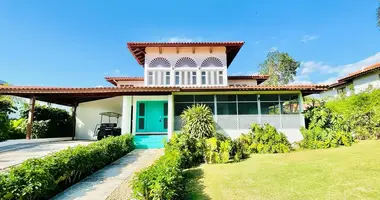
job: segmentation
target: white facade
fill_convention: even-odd
[[[351,95],[352,91],[351,90],[356,94],[364,91],[369,88],[380,88],[380,76],[379,72],[375,73],[374,73],[361,76],[353,79],[352,82],[337,86],[338,87],[331,88],[328,90],[320,94],[321,98],[325,98],[336,97],[341,93],[343,93],[347,95]]]
[[[146,48],[144,71],[144,85],[149,86],[179,86],[183,87],[190,86],[206,86],[215,85],[226,86],[228,85],[227,78],[227,64],[226,51],[225,47],[216,47],[212,48],[208,47],[183,47],[179,48],[173,47],[165,47],[161,48],[157,47]]]

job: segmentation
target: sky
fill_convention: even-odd
[[[32,1],[0,0],[0,79],[13,85],[83,87],[112,86],[103,79],[107,76],[143,76],[143,70],[125,46],[127,41],[157,41],[246,41],[228,70],[229,75],[249,75],[257,73],[259,64],[264,61],[268,52],[275,50],[286,52],[296,60],[302,63],[293,84],[329,83],[351,72],[380,61],[380,30],[376,25],[376,9],[379,2],[375,0],[326,0],[316,1],[294,0],[250,0],[242,1],[202,0],[181,1],[157,0],[132,1],[118,0],[109,1],[93,0],[38,0]]]

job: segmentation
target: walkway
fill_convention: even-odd
[[[116,188],[123,183],[127,180],[131,178],[133,173],[142,169],[150,165],[158,158],[163,154],[163,149],[137,149],[102,169],[66,190],[54,197],[53,200],[64,200],[68,199],[73,200],[95,200],[106,199]],[[124,190],[130,190],[127,186]],[[128,198],[124,196],[124,200]]]
[[[9,142],[9,145],[3,145],[9,141],[7,141],[0,145],[0,171],[12,166],[19,164],[28,159],[42,157],[57,151],[64,149],[68,147],[73,147],[79,145],[86,145],[92,142],[90,141],[68,141],[38,142],[36,140],[32,142],[21,142],[17,143],[14,139],[13,142]]]

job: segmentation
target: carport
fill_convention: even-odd
[[[36,100],[51,103],[72,107],[73,133],[73,140],[75,136],[76,120],[76,111],[79,104],[92,101],[114,97],[128,95],[167,95],[180,90],[179,88],[173,87],[107,87],[85,88],[56,87],[22,86],[0,86],[0,95],[9,95],[21,97],[29,99],[29,113],[28,117],[26,139],[31,139],[33,117],[35,104]]]

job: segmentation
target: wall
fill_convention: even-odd
[[[140,86],[144,86],[144,81],[118,81],[117,84],[118,88],[119,87],[122,85],[127,85]]]
[[[113,98],[103,99],[84,103],[80,103],[77,108],[76,126],[76,130],[75,139],[85,139],[96,140],[95,132],[95,126],[100,123],[100,117],[99,113],[104,112],[113,112],[122,113],[122,97],[115,97]],[[119,118],[118,126],[121,127],[121,118]],[[108,118],[103,118],[106,119],[108,122]],[[115,120],[110,122],[116,122]]]
[[[255,80],[228,80],[228,85],[238,85],[242,86],[245,85],[252,86],[257,85],[257,81]]]
[[[366,75],[368,76],[363,76],[353,80],[354,87],[355,91],[355,93],[358,93],[363,91],[367,89],[370,85],[374,88],[380,88],[380,77],[379,73],[373,73],[375,74]]]

